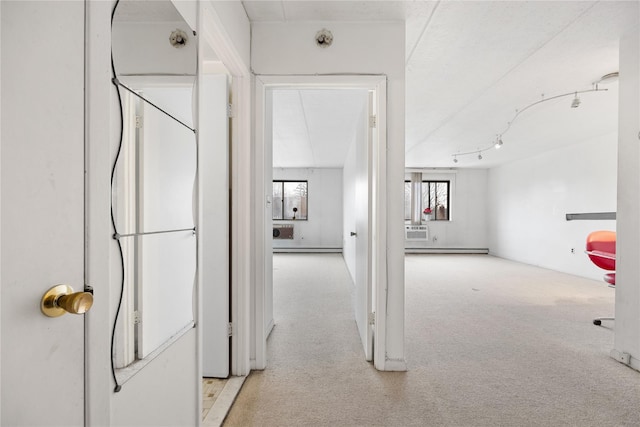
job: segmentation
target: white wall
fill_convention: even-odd
[[[273,180],[295,180],[308,181],[308,219],[292,221],[273,221],[274,226],[281,224],[292,224],[294,228],[294,239],[273,239],[273,248],[342,249],[342,220],[343,216],[342,169],[334,168],[273,168]]]
[[[623,353],[631,354],[631,366],[640,371],[640,210],[640,152],[639,147],[640,129],[640,25],[637,24],[632,32],[622,39],[620,46],[620,70],[618,172],[618,217],[617,242],[616,319],[614,349],[611,355],[615,357]]]
[[[220,24],[218,30],[224,33],[227,40],[231,43],[234,54],[237,58],[236,60],[249,69],[251,57],[250,56],[251,31],[250,24],[244,8],[241,2],[235,1],[201,0],[204,4],[205,8],[212,7],[215,11],[216,17]],[[219,58],[225,63],[226,57]],[[215,52],[220,55],[223,52]]]
[[[462,249],[488,249],[487,216],[487,183],[488,171],[484,169],[458,169],[445,172],[425,169],[423,173],[423,180],[450,180],[450,221],[431,221],[423,222],[428,228],[429,239],[425,241],[406,241],[405,248]]]
[[[603,271],[594,266],[583,253],[587,235],[592,231],[600,229],[615,230],[615,220],[583,221],[566,221],[565,213],[616,212],[617,141],[616,133],[593,138],[589,140],[490,170],[488,184],[488,210],[489,246],[491,254],[513,260],[598,280],[602,279]]]
[[[384,360],[376,359],[376,366],[382,369],[404,369],[404,250],[403,206],[404,166],[405,30],[404,22],[390,23],[346,23],[342,22],[262,23],[252,24],[252,68],[256,74],[291,75],[352,74],[378,74],[387,76],[387,168],[386,172],[387,232],[386,259],[387,275],[379,279],[388,283],[386,303],[386,324],[377,326],[386,333],[376,342],[378,348],[386,350]],[[335,39],[333,45],[325,49],[315,45],[314,37],[316,32],[323,28],[331,30]]]

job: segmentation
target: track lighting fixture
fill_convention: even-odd
[[[458,156],[474,155],[477,153],[478,160],[482,160],[482,153],[493,148],[499,149],[503,146],[502,135],[509,131],[514,121],[524,112],[532,107],[542,103],[564,97],[570,96],[574,97],[571,104],[571,108],[576,108],[582,103],[578,95],[585,93],[607,91],[607,89],[598,87],[598,83],[607,83],[615,81],[618,77],[618,73],[614,72],[606,75],[596,82],[593,83],[594,87],[591,89],[566,93],[550,97],[543,97],[542,99],[532,103],[520,109],[517,109],[515,114],[511,121],[507,122],[507,126],[497,137],[497,138],[493,144],[473,151],[461,152],[452,154],[454,163],[458,162]]]
[[[577,91],[575,94],[575,96],[571,104],[571,108],[577,108],[580,104],[581,101],[580,100],[577,95]]]

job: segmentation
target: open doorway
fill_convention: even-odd
[[[379,213],[380,175],[382,154],[379,122],[383,108],[385,81],[382,77],[338,78],[309,78],[304,82],[289,77],[287,82],[265,84],[256,94],[263,94],[263,111],[264,147],[262,171],[255,173],[261,178],[266,198],[263,226],[264,274],[263,296],[263,305],[256,301],[256,307],[265,307],[262,315],[256,314],[256,320],[264,322],[255,329],[265,334],[256,336],[256,361],[261,360],[266,367],[266,339],[278,318],[274,310],[273,253],[330,252],[340,254],[349,278],[353,281],[353,311],[366,360],[373,360],[375,297],[378,242],[380,238]]]
[[[355,318],[361,336],[368,333],[368,322],[358,322],[359,317],[365,317],[371,300],[367,294],[366,247],[368,236],[366,230],[356,234],[356,223],[360,220],[366,229],[368,199],[367,180],[368,90],[357,88],[330,88],[308,89],[274,89],[271,96],[273,165],[272,174],[273,320],[279,327],[276,335],[288,334],[291,349],[312,346],[314,341],[323,341],[328,345],[336,335],[348,335],[354,343],[358,341],[353,322]],[[270,338],[271,354],[283,345]],[[313,318],[311,328],[298,329]],[[371,361],[371,352],[364,346],[366,359]],[[329,328],[336,319],[345,319],[339,325]],[[357,263],[357,248],[364,251]],[[345,346],[336,344],[334,351]],[[325,304],[329,298],[334,300],[332,304]],[[320,352],[315,351],[318,357],[323,357]]]

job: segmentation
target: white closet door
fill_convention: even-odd
[[[202,328],[203,338],[203,376],[208,377],[226,378],[229,374],[229,350],[230,340],[228,330],[230,316],[229,309],[229,171],[229,143],[227,106],[229,98],[227,75],[206,75],[201,76],[199,135],[199,183],[201,191],[199,224],[198,225],[200,242],[199,253],[199,270],[201,277],[203,304]]]

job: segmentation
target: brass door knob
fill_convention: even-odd
[[[48,290],[43,296],[41,302],[41,310],[47,317],[58,317],[66,313],[83,314],[87,312],[91,307],[93,303],[93,295],[88,292],[74,292],[72,287],[67,285],[56,285]]]

